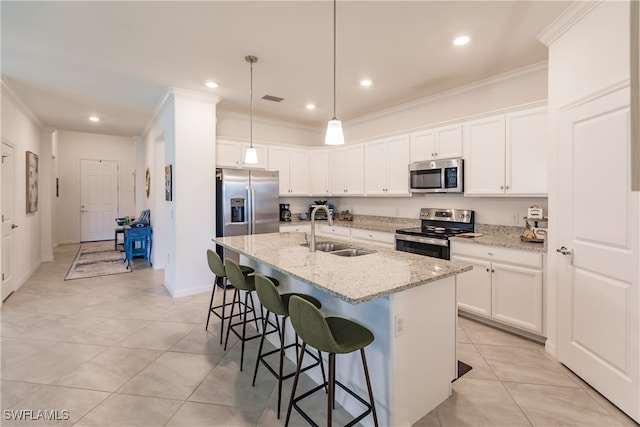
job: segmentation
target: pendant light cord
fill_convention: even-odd
[[[336,8],[337,0],[334,0],[333,17],[333,99],[333,120],[337,120],[336,115]]]
[[[252,137],[252,133],[253,125],[252,127],[253,109],[253,61],[251,58],[250,63],[250,147],[253,148],[252,143],[253,139]]]

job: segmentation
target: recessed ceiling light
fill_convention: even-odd
[[[207,81],[205,84],[207,87],[213,89],[218,87],[218,84],[215,82],[211,81]]]
[[[360,85],[364,87],[368,87],[372,85],[373,82],[372,81],[368,79],[365,79],[360,82]]]
[[[100,118],[96,116],[90,116],[89,119],[90,121],[95,122],[99,122],[100,120]]]
[[[470,37],[466,36],[460,36],[455,39],[454,38],[453,44],[457,46],[461,46],[465,45],[470,42]]]
[[[307,104],[306,104],[305,108],[309,110],[314,110],[316,107],[316,105],[311,103]]]

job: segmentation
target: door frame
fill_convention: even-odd
[[[3,276],[0,282],[0,287],[3,289],[0,292],[0,305],[2,305],[2,301],[10,296],[15,290],[15,261],[14,257],[11,257],[11,266],[10,270],[13,276],[5,285]],[[16,193],[15,193],[17,181],[16,166],[16,150],[15,146],[4,138],[2,138],[2,152],[3,154],[6,145],[13,153],[12,157],[13,159],[13,182],[11,183],[14,191],[13,196],[13,221],[15,221],[16,209],[15,210],[16,202]],[[4,266],[4,256],[3,245],[0,243],[0,271],[4,274],[5,269]],[[0,173],[0,190],[4,195],[4,191],[3,189],[6,185],[2,179]],[[12,238],[10,252],[14,254],[15,243]],[[4,212],[4,206],[2,206],[2,198],[0,198],[0,212]],[[8,285],[10,289],[5,293],[3,288]]]

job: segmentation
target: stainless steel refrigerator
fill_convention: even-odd
[[[221,237],[278,232],[279,228],[279,171],[237,169],[216,169],[216,237]],[[228,256],[238,259],[232,253],[224,254],[220,246],[216,249],[224,261],[224,256]]]

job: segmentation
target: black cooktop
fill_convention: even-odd
[[[469,232],[469,230],[454,228],[438,227],[428,226],[426,227],[420,227],[396,230],[396,233],[400,234],[434,238],[447,239],[452,236],[462,233]]]

